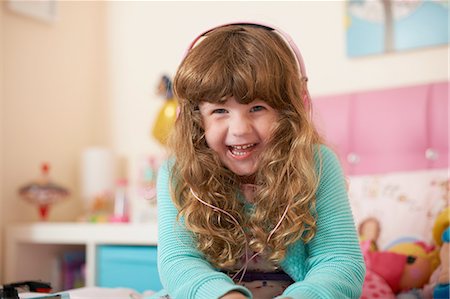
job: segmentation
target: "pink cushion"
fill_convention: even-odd
[[[448,92],[449,86],[448,82],[444,82],[431,85],[431,92],[428,114],[429,124],[428,122],[429,148],[434,150],[437,154],[436,160],[430,159],[429,162],[429,168],[444,168],[448,167],[449,139],[449,96]]]
[[[352,175],[387,172],[400,170],[404,171],[427,168],[427,161],[423,158],[426,148],[426,128],[427,86],[422,85],[406,88],[400,88],[361,93],[357,94],[353,103],[352,114],[352,149],[360,158],[359,162],[354,165]]]
[[[349,172],[349,165],[347,161],[347,157],[350,151],[349,145],[350,145],[349,135],[350,125],[350,95],[338,95],[336,96],[323,97],[319,100],[315,100],[313,104],[313,108],[315,123],[319,131],[325,138],[329,146],[335,150],[340,159],[345,172]]]
[[[341,160],[345,172],[350,175],[376,174],[399,171],[409,171],[436,168],[448,168],[449,137],[448,120],[448,82],[436,83],[347,94],[324,96],[313,99],[314,117],[316,125],[327,141],[336,151]]]

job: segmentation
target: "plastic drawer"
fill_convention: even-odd
[[[150,290],[159,291],[162,287],[159,278],[157,267],[157,246],[133,246],[111,245],[102,245],[97,247],[97,266],[96,285],[103,287],[121,287],[132,288],[139,292]]]

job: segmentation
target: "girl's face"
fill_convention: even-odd
[[[255,100],[248,104],[239,104],[233,96],[222,103],[214,103],[202,102],[199,107],[204,127],[206,140],[209,147],[218,154],[221,161],[226,167],[239,176],[248,176],[254,174],[257,169],[260,154],[264,149],[269,139],[272,129],[279,116],[278,112],[262,100]]]

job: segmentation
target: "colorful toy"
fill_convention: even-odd
[[[378,251],[378,248],[377,241],[379,237],[381,229],[379,221],[375,218],[374,217],[370,217],[362,221],[358,227],[358,231],[360,240],[362,242],[369,241],[370,245],[370,246],[369,250],[374,251]]]
[[[431,276],[428,284],[424,289],[424,298],[447,299],[450,297],[450,292],[449,285],[450,279],[449,275],[450,267],[449,257],[450,251],[450,207],[446,207],[437,217],[432,231],[434,240],[437,246],[439,246],[439,252],[440,264],[436,269]]]
[[[364,283],[361,299],[370,298],[395,298],[400,294],[404,294],[416,292],[426,284],[437,265],[437,253],[433,246],[428,245],[423,242],[406,238],[399,239],[394,242],[386,249],[382,251],[377,250],[377,240],[381,228],[377,220],[373,218],[369,218],[362,222],[359,228],[359,232],[361,236],[361,248],[365,259],[367,272]],[[416,294],[410,297],[416,297]]]
[[[387,249],[387,252],[390,252],[405,256],[406,260],[400,280],[397,287],[397,291],[402,292],[422,288],[428,281],[431,275],[436,268],[438,264],[437,252],[434,247],[420,241],[415,242],[400,242]]]
[[[448,299],[450,294],[450,289],[449,287],[450,283],[449,271],[450,266],[449,257],[450,249],[449,251],[450,237],[450,227],[447,227],[443,233],[442,237],[443,243],[440,250],[441,268],[440,273],[438,277],[438,285],[434,288],[433,297],[437,299],[437,298],[441,299],[442,298]]]
[[[20,188],[18,192],[21,198],[29,202],[38,206],[39,210],[40,219],[44,221],[48,219],[48,212],[51,205],[68,197],[70,193],[67,189],[51,181],[49,174],[50,169],[50,165],[47,163],[43,163],[41,167],[41,177],[37,180],[30,183]]]
[[[152,132],[153,137],[157,139],[162,145],[166,145],[167,140],[169,133],[173,126],[176,118],[178,103],[173,94],[172,86],[172,82],[168,76],[163,76],[159,84],[157,93],[165,97],[166,101],[162,107],[159,112],[155,123],[153,127]]]

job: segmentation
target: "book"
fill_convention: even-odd
[[[53,294],[45,293],[28,292],[24,293],[19,293],[19,298],[22,299],[71,299],[70,295],[67,293],[59,293]]]
[[[145,297],[152,295],[155,291],[148,290],[141,293],[129,288],[116,288],[94,287],[84,287],[56,293],[51,294],[37,293],[19,293],[19,298],[24,299],[90,299],[145,299]]]

